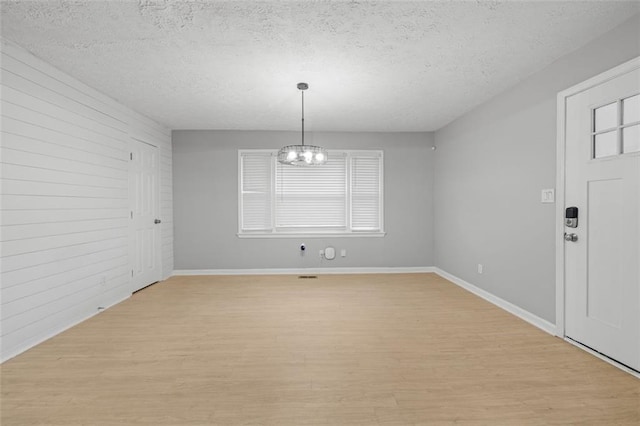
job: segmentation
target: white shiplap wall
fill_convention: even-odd
[[[1,112],[2,116],[0,150],[1,181],[0,264],[1,269],[0,306],[1,360],[5,360],[97,313],[99,307],[108,307],[130,296],[130,262],[128,250],[128,164],[130,137],[137,137],[160,148],[162,265],[163,277],[168,277],[173,269],[173,249],[171,135],[169,130],[131,110],[40,60],[11,42],[1,39]]]

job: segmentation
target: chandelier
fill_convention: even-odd
[[[285,146],[278,151],[277,159],[279,163],[297,166],[308,166],[321,165],[326,163],[328,156],[326,149],[318,146],[310,145],[305,145],[304,140],[304,92],[309,87],[307,83],[298,83],[297,88],[301,91],[302,97],[302,139],[300,145],[291,145]]]

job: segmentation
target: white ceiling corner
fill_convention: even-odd
[[[311,85],[305,96],[306,124],[308,130],[345,131],[431,131],[439,128],[558,59],[612,29],[639,11],[640,2],[582,1],[449,1],[181,1],[173,0],[75,1],[71,0],[2,1],[2,35],[74,77],[172,129],[298,130],[300,99],[296,84],[303,80]]]

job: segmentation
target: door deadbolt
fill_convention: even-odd
[[[156,224],[160,224],[161,222],[161,220],[159,219],[155,219],[154,222]]]
[[[575,242],[578,241],[578,237],[577,234],[573,233],[565,233],[564,236],[565,241],[571,242]]]
[[[576,207],[568,207],[565,211],[565,226],[572,228],[577,228],[578,226],[578,208]]]

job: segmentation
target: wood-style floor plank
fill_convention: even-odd
[[[376,275],[331,275],[303,280],[293,276],[174,277],[136,294],[130,299],[1,365],[1,425],[317,425],[547,424],[640,425],[640,381],[577,348],[547,334],[433,274],[380,274]]]

